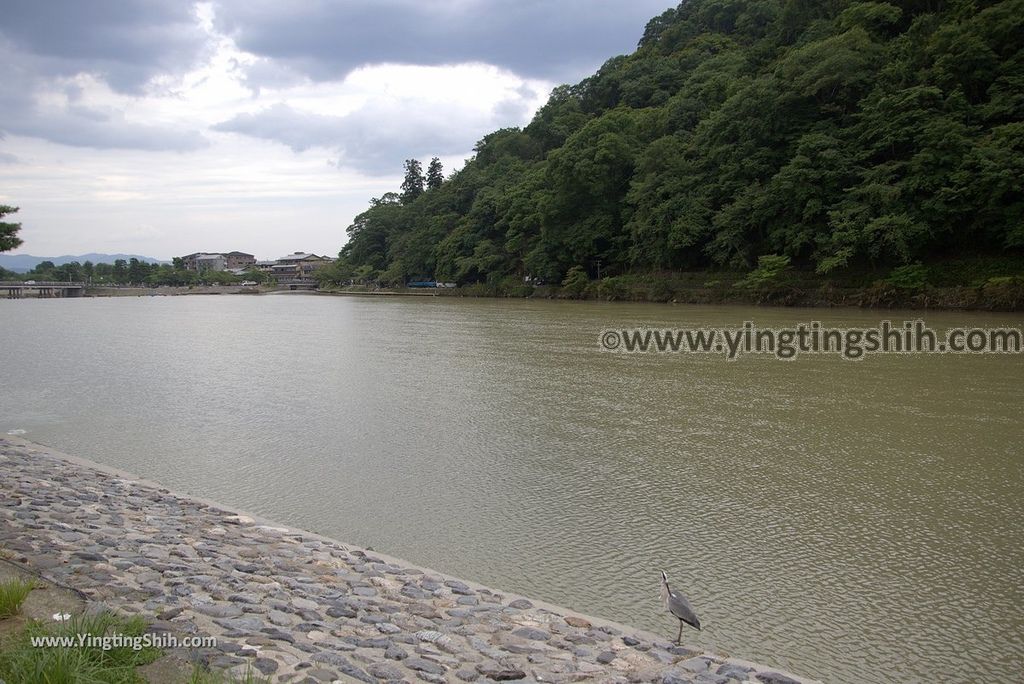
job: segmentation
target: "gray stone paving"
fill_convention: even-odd
[[[16,438],[0,437],[0,550],[8,558],[33,568],[46,578],[84,592],[95,606],[147,617],[154,632],[216,636],[217,647],[191,650],[188,657],[215,668],[254,669],[280,682],[487,682],[644,682],[722,684],[744,682],[784,684],[804,680],[750,663],[717,657],[624,626],[538,606],[531,601],[453,579],[306,532],[273,525],[127,477]]]

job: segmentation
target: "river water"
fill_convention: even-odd
[[[834,356],[803,356],[791,362],[760,355],[728,361],[718,355],[605,353],[599,348],[599,331],[626,327],[767,326],[808,322],[849,328],[920,317],[933,327],[1023,325],[1020,315],[721,307],[436,298],[363,298],[275,295],[0,301],[0,431],[25,430],[24,437],[286,523],[391,554],[454,575],[635,625],[674,638],[678,623],[659,605],[660,568],[691,598],[705,629],[683,633],[690,643],[834,682],[1017,680],[1024,668],[1024,364],[1020,356],[891,355],[850,361]]]

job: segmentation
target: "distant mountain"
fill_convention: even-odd
[[[170,262],[140,255],[123,254],[89,253],[80,255],[66,255],[53,257],[37,256],[24,254],[20,255],[10,255],[0,254],[0,267],[14,272],[23,273],[30,271],[41,262],[50,261],[57,266],[75,261],[82,263],[89,261],[95,263],[108,263],[113,264],[118,258],[127,261],[133,258],[149,263],[165,264]]]

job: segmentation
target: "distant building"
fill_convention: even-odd
[[[194,253],[181,257],[180,258],[184,267],[186,270],[197,271],[196,258],[202,253]]]
[[[254,255],[249,254],[237,251],[233,251],[224,254],[227,269],[247,269],[252,267],[257,263]]]
[[[270,266],[270,272],[273,278],[278,281],[293,280],[310,280],[317,269],[334,261],[332,258],[301,252],[296,252],[279,259]]]
[[[225,253],[194,253],[181,257],[184,268],[192,271],[209,270],[218,271],[240,269],[244,270],[252,267],[257,263],[253,255],[237,251]]]
[[[194,260],[197,271],[224,271],[226,267],[226,260],[223,254],[217,253],[210,253],[208,254],[202,253],[196,255]]]
[[[236,251],[224,253],[193,253],[180,258],[185,269],[193,271],[226,271],[238,276],[251,269],[269,274],[277,282],[289,281],[293,282],[300,281],[312,282],[314,273],[317,269],[334,261],[332,258],[304,252],[295,252],[279,259],[271,261],[257,261],[253,255]]]

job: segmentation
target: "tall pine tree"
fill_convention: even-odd
[[[438,157],[433,157],[428,167],[426,179],[426,185],[428,189],[435,189],[440,187],[443,182],[443,170],[442,165]]]
[[[421,163],[415,159],[409,159],[405,161],[405,176],[401,188],[401,194],[402,202],[406,204],[410,203],[424,192],[425,181],[423,176]]]

